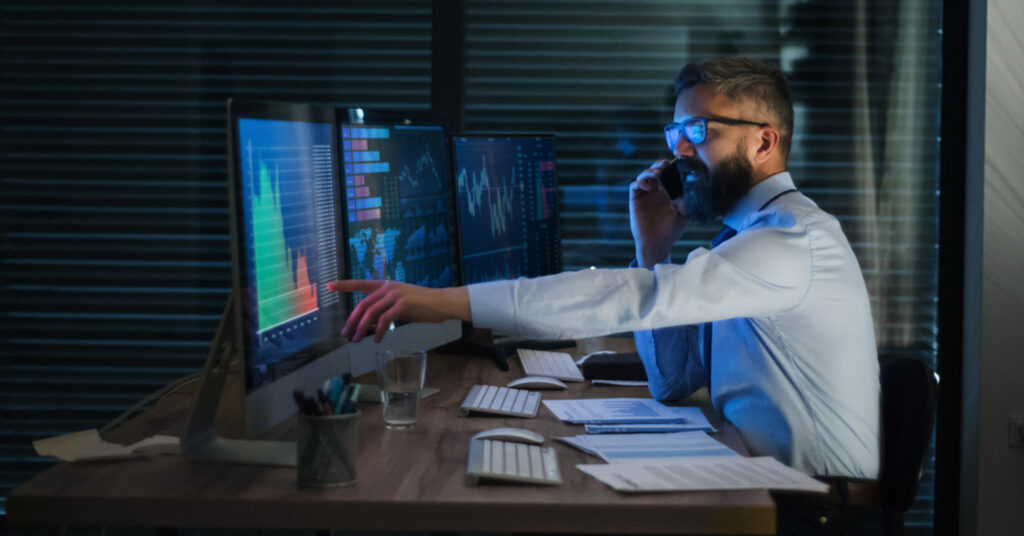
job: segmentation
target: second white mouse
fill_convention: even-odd
[[[506,427],[482,431],[473,436],[474,439],[490,439],[494,440],[515,442],[537,444],[543,443],[545,437],[535,432],[520,428]]]
[[[557,390],[566,389],[566,384],[558,379],[541,376],[526,376],[512,381],[507,384],[507,387],[525,389],[542,389]]]

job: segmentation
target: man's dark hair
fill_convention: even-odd
[[[688,64],[682,68],[676,79],[674,94],[676,98],[683,91],[700,84],[707,84],[720,94],[733,101],[753,101],[763,106],[768,113],[774,116],[771,124],[781,133],[780,150],[784,158],[788,158],[793,132],[793,109],[787,82],[779,69],[761,62],[741,57],[728,57],[708,61],[698,64]]]

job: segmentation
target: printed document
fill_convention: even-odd
[[[78,461],[136,457],[157,454],[180,454],[179,441],[177,437],[158,435],[152,436],[127,446],[104,441],[100,436],[98,430],[92,429],[34,441],[33,446],[39,456],[52,456],[64,461]]]
[[[635,434],[581,435],[556,438],[560,440],[598,457],[609,463],[632,462],[649,459],[668,459],[694,457],[739,456],[734,451],[701,431],[691,432]]]
[[[606,434],[661,433],[697,431],[713,433],[718,431],[705,419],[703,413],[698,410],[692,419],[688,414],[684,423],[657,423],[635,424],[585,424],[585,431],[589,434]]]
[[[648,492],[749,489],[767,489],[827,493],[828,485],[787,466],[770,457],[759,457],[726,456],[722,457],[682,458],[649,462],[639,462],[587,465],[576,465],[577,468],[621,492]]]
[[[606,398],[599,399],[542,400],[543,404],[561,420],[579,424],[664,423],[685,423],[698,418],[705,423],[707,422],[699,408],[690,406],[685,407],[667,406],[650,398]]]

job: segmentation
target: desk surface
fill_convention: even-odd
[[[457,356],[430,355],[426,385],[441,388],[441,392],[422,401],[418,425],[411,431],[385,431],[378,405],[361,404],[358,482],[350,487],[322,490],[297,488],[294,468],[189,463],[174,455],[117,462],[61,463],[14,490],[8,497],[8,522],[13,524],[290,529],[325,528],[361,530],[473,531],[596,533],[774,533],[775,508],[766,490],[622,495],[574,468],[577,463],[600,463],[598,459],[550,438],[582,433],[582,426],[563,423],[542,407],[535,419],[479,417],[457,418],[457,409],[473,383],[502,385],[523,374],[517,360],[512,359],[510,372],[499,372],[489,359]],[[515,425],[542,433],[556,450],[564,484],[554,487],[507,484],[470,486],[464,483],[469,438],[479,430]],[[188,404],[185,394],[173,396],[114,432],[107,439],[126,443],[157,433],[181,434]],[[572,383],[566,391],[543,391],[544,398],[649,396],[645,388],[602,387]],[[598,349],[627,350],[632,340],[608,338],[585,341],[569,351],[575,356]],[[716,438],[735,449],[745,452],[736,430],[726,423]]]

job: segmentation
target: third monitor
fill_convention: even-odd
[[[463,135],[452,138],[453,169],[456,178],[455,183],[462,279],[465,284],[521,277],[533,277],[558,273],[562,270],[561,242],[559,233],[557,188],[555,168],[554,136],[549,135]]]

